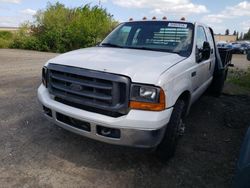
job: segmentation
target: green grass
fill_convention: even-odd
[[[0,48],[8,48],[12,42],[13,40],[13,33],[9,31],[0,31]]]
[[[244,71],[237,69],[233,70],[230,70],[228,78],[228,82],[229,82],[244,88],[248,90],[250,90],[250,69],[246,70],[248,71]]]

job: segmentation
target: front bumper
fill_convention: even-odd
[[[170,119],[172,112],[172,108],[160,112],[156,112],[137,110],[131,110],[127,115],[120,117],[116,118],[103,115],[78,109],[55,101],[46,88],[42,84],[38,90],[38,98],[41,104],[45,107],[51,110],[51,117],[46,115],[47,118],[59,126],[65,129],[83,136],[96,140],[112,144],[128,146],[146,148],[151,148],[157,146],[161,141],[164,135],[166,126]],[[72,118],[89,123],[90,125],[90,131],[86,131],[72,126],[64,122],[58,120],[57,114],[59,113],[71,118]],[[117,129],[120,131],[120,138],[112,138],[108,137],[98,134],[97,127],[98,126]]]

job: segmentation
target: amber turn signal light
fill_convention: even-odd
[[[166,107],[165,98],[165,94],[163,90],[161,88],[160,92],[160,96],[159,103],[152,103],[146,102],[134,101],[130,101],[130,108],[133,109],[143,110],[154,111],[161,111],[165,109]]]

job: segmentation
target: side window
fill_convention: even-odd
[[[197,38],[196,45],[198,49],[202,49],[203,48],[203,44],[206,40],[207,42],[207,40],[204,28],[202,26],[198,26],[197,31]]]
[[[214,45],[214,43],[213,38],[211,32],[209,28],[207,28],[207,32],[208,30],[207,35],[208,41],[211,47],[212,49]]]

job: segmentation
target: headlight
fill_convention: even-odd
[[[43,85],[47,88],[48,80],[48,71],[47,67],[43,67],[42,72],[42,81]]]
[[[132,84],[131,91],[130,104],[130,108],[135,109],[147,110],[156,111],[161,111],[165,109],[165,94],[163,90],[161,88],[153,86],[142,85],[136,84]]]

